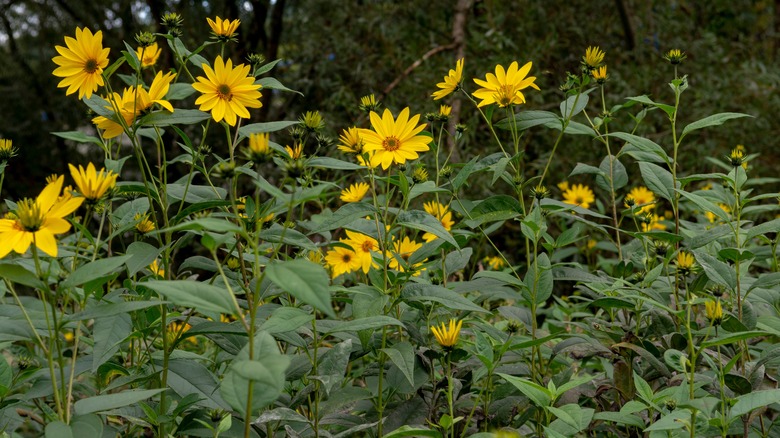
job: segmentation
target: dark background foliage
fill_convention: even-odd
[[[0,77],[0,136],[13,139],[21,154],[10,163],[2,197],[14,198],[37,193],[46,174],[66,172],[66,163],[101,158],[99,151],[52,136],[50,132],[91,128],[84,105],[55,87],[59,79],[52,76],[54,48],[79,25],[104,32],[104,44],[111,47],[111,62],[119,56],[123,40],[134,46],[133,36],[140,31],[160,31],[159,15],[172,10],[185,16],[185,43],[192,48],[209,36],[205,17],[241,18],[239,41],[233,48],[234,60],[243,60],[248,53],[261,53],[268,59],[283,58],[271,75],[302,94],[266,92],[264,109],[253,112],[254,121],[294,119],[307,110],[321,110],[334,138],[340,130],[359,122],[358,98],[374,92],[395,112],[408,105],[416,113],[436,112],[439,106],[429,96],[458,57],[464,54],[466,86],[473,91],[472,77],[482,77],[498,63],[533,61],[541,92],[529,91],[527,108],[555,110],[563,95],[558,89],[568,71],[577,72],[580,58],[589,45],[598,45],[606,51],[610,77],[606,90],[610,107],[630,95],[651,94],[656,101],[670,101],[672,94],[667,84],[673,77],[672,68],[661,57],[670,48],[683,49],[689,56],[679,71],[690,76],[690,90],[683,95],[682,124],[716,112],[739,111],[756,116],[695,135],[684,147],[683,168],[687,171],[707,171],[709,164],[700,158],[725,155],[737,143],[763,155],[752,164],[758,176],[773,176],[778,165],[773,140],[778,137],[780,98],[777,92],[780,76],[776,67],[780,50],[780,1],[723,0],[701,1],[582,0],[516,1],[430,0],[425,2],[385,0],[210,1],[122,0],[105,1],[63,0],[0,0],[0,46],[4,59]],[[578,160],[592,165],[604,154],[594,140],[569,137],[560,150],[554,181],[565,178]],[[465,106],[458,120],[471,128],[456,151],[456,160],[487,153],[476,113]],[[552,130],[539,130],[525,138],[531,177],[545,162],[554,139]],[[668,123],[656,113],[639,130],[663,145],[668,145]],[[173,65],[163,40],[159,40],[164,52],[160,67]],[[613,126],[630,129],[630,120],[623,114]],[[590,114],[599,113],[593,101]]]

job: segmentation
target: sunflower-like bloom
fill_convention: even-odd
[[[707,319],[711,321],[714,326],[720,325],[722,321],[723,317],[723,311],[722,306],[720,300],[710,300],[705,303],[705,312]]]
[[[448,206],[441,204],[435,201],[424,203],[424,208],[426,212],[435,217],[440,221],[442,226],[448,231],[450,231],[455,222],[452,219],[452,212],[450,211]],[[421,237],[427,242],[431,242],[438,237],[432,233],[426,233]]]
[[[575,184],[563,192],[563,202],[569,204],[579,206],[586,209],[590,207],[591,203],[595,202],[595,196],[592,190],[587,186],[580,184]]]
[[[325,126],[323,117],[319,111],[307,111],[303,116],[299,118],[299,122],[303,125],[306,130],[310,132],[320,131]]]
[[[539,91],[539,87],[534,83],[536,77],[526,77],[532,68],[532,62],[526,63],[522,68],[518,68],[518,63],[514,60],[506,71],[503,66],[497,65],[495,69],[495,74],[487,72],[485,80],[475,78],[473,82],[482,87],[473,93],[474,97],[482,100],[477,106],[480,107],[495,103],[502,107],[506,107],[510,105],[517,105],[525,103],[525,97],[521,90],[531,87]]]
[[[269,160],[273,153],[270,147],[269,134],[267,133],[252,133],[249,138],[249,143],[244,152],[245,156],[250,160],[256,163],[262,163]]]
[[[102,168],[98,173],[93,163],[90,162],[86,169],[79,164],[78,168],[69,163],[69,169],[77,187],[77,191],[89,202],[95,202],[103,198],[115,186],[118,175],[112,171],[108,171]]]
[[[444,117],[448,117],[451,115],[452,107],[448,105],[441,105],[440,108],[439,115]]]
[[[686,251],[680,251],[677,255],[675,262],[676,268],[679,273],[686,275],[692,271],[695,263],[694,256]]]
[[[206,18],[214,36],[221,41],[226,41],[232,39],[237,35],[236,32],[240,24],[240,20],[236,19],[237,20],[221,19],[218,15],[215,20],[208,18]]]
[[[361,267],[364,273],[367,273],[372,265],[378,268],[378,266],[373,260],[373,254],[380,249],[377,240],[363,234],[346,230],[347,238],[340,241],[352,247],[359,261]]]
[[[661,231],[666,230],[666,226],[661,222],[664,218],[656,214],[647,214],[644,222],[641,224],[643,232],[656,231]]]
[[[17,149],[13,145],[12,140],[8,139],[0,139],[0,162],[4,162],[17,155]]]
[[[506,266],[504,259],[498,256],[488,256],[482,260],[493,270],[498,270]]]
[[[605,52],[601,50],[598,46],[591,46],[586,49],[585,57],[584,55],[582,59],[582,64],[590,69],[594,69],[600,66],[603,61],[605,56]]]
[[[407,268],[408,268],[414,272],[414,276],[420,275],[421,271],[417,269],[422,263],[417,263],[410,267],[408,265],[408,260],[418,249],[422,247],[422,243],[411,240],[407,235],[401,240],[395,241],[393,245],[393,252],[388,255],[390,269],[395,269],[401,272],[405,272]],[[403,261],[404,262],[399,262],[399,258]]]
[[[348,248],[340,247],[334,247],[332,250],[328,251],[325,257],[325,261],[331,270],[332,278],[336,278],[340,275],[351,272],[356,271],[361,268],[361,260],[354,251]]]
[[[653,208],[653,204],[656,200],[655,195],[647,187],[639,186],[632,189],[629,193],[626,199],[626,206],[629,208],[641,206],[636,213],[649,213]],[[628,199],[633,200],[633,205],[629,205]]]
[[[664,59],[665,59],[673,65],[680,64],[687,57],[685,53],[679,49],[671,49],[664,55]]]
[[[139,233],[144,234],[148,233],[152,231],[156,228],[155,224],[149,218],[149,214],[145,214],[137,213],[134,217],[136,224],[135,228]]]
[[[340,144],[337,148],[344,152],[360,155],[363,151],[364,142],[361,137],[361,129],[356,127],[350,127],[350,128],[343,130],[341,135],[339,136]]]
[[[146,68],[154,66],[157,62],[160,55],[162,51],[158,46],[156,42],[155,42],[145,47],[141,46],[136,49],[136,54],[141,64],[141,68]]]
[[[372,94],[361,97],[359,107],[361,110],[367,113],[378,111],[381,105],[381,103],[377,101],[374,94]]]
[[[86,28],[76,28],[76,38],[65,37],[66,47],[60,46],[54,46],[60,56],[56,56],[51,60],[59,66],[53,71],[53,75],[63,78],[56,87],[61,88],[67,87],[66,95],[74,94],[78,89],[80,99],[84,97],[89,99],[99,86],[104,86],[104,81],[102,75],[103,69],[107,67],[110,48],[102,48],[102,31],[98,31],[93,35],[91,31]]]
[[[347,188],[341,191],[340,199],[344,202],[350,203],[359,202],[364,198],[370,188],[368,184],[364,182],[360,182],[351,185]]]
[[[25,253],[33,242],[38,249],[55,258],[58,252],[55,235],[64,233],[71,229],[71,224],[63,218],[76,210],[83,202],[85,198],[78,198],[60,197],[64,176],[59,176],[45,187],[36,199],[26,199],[19,201],[14,215],[10,218],[0,219],[0,259],[12,251],[21,254]]]
[[[108,99],[112,104],[106,107],[113,111],[119,110],[117,117],[122,117],[126,126],[130,127],[138,116],[146,112],[156,103],[168,111],[173,112],[173,108],[170,102],[164,99],[170,88],[170,84],[175,76],[170,72],[166,74],[158,71],[148,90],[142,87],[131,87],[125,88],[121,97],[118,93],[114,93]],[[124,131],[124,127],[112,118],[97,115],[92,121],[98,128],[103,130],[103,138],[108,139],[120,136]]]
[[[157,262],[159,261],[155,259],[148,267],[152,274],[159,277],[164,277],[165,273],[164,266]]]
[[[443,323],[438,328],[435,326],[431,326],[430,329],[439,344],[446,349],[452,349],[457,343],[462,325],[462,319],[456,322],[454,319],[450,319],[448,326]]]
[[[402,164],[409,160],[418,159],[418,152],[429,151],[430,136],[419,135],[425,127],[425,123],[418,125],[420,115],[415,115],[409,119],[409,107],[402,110],[395,120],[390,111],[385,109],[381,118],[377,113],[373,112],[370,115],[373,130],[362,130],[362,137],[365,142],[363,150],[367,152],[373,152],[370,162],[372,168],[381,165],[383,169],[387,169],[392,163]]]
[[[290,159],[294,160],[298,160],[303,157],[303,143],[298,143],[292,147],[285,145],[285,149]]]
[[[433,100],[438,100],[456,91],[461,85],[464,61],[463,57],[456,62],[456,69],[449,69],[448,75],[444,77],[443,82],[438,83],[436,86],[440,89],[432,94]]]
[[[196,82],[192,84],[193,88],[203,94],[195,102],[201,111],[211,111],[213,119],[217,122],[224,120],[231,126],[235,126],[237,117],[250,118],[247,108],[258,108],[262,106],[260,89],[262,85],[254,83],[256,79],[250,75],[250,65],[239,64],[233,67],[232,60],[223,61],[222,57],[218,56],[215,61],[213,69],[206,64],[202,66],[207,77],[198,76]]]
[[[591,72],[592,76],[596,82],[600,85],[602,85],[607,81],[608,77],[607,71],[607,67],[608,66],[604,65],[600,67],[595,69]]]

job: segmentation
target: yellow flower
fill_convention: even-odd
[[[557,184],[558,189],[562,192],[569,190],[569,185],[567,181],[563,181]]]
[[[214,36],[221,41],[226,41],[232,39],[237,35],[236,32],[240,24],[240,20],[236,19],[231,21],[227,19],[222,20],[218,15],[215,21],[207,17],[207,21],[211,29]]]
[[[456,91],[461,85],[464,61],[463,57],[457,61],[455,70],[450,69],[447,76],[444,77],[443,82],[438,83],[436,86],[441,89],[432,94],[433,100],[438,100]]]
[[[449,209],[449,207],[434,201],[428,203],[424,203],[424,207],[425,211],[439,220],[444,228],[448,231],[450,231],[455,222],[452,219],[452,213]],[[430,242],[436,239],[438,237],[432,233],[425,233],[422,237],[426,242]]]
[[[452,109],[452,107],[448,105],[441,105],[440,108],[439,115],[447,117],[449,117],[451,113]]]
[[[569,204],[579,206],[586,209],[590,207],[591,203],[595,202],[595,196],[592,190],[587,186],[580,184],[576,184],[564,190],[563,197],[563,202]]]
[[[78,208],[84,200],[83,198],[72,198],[64,200],[59,199],[64,179],[63,175],[58,177],[45,187],[36,199],[24,199],[18,202],[15,213],[15,217],[0,219],[0,258],[4,257],[12,250],[20,254],[24,254],[33,242],[38,249],[55,258],[58,252],[55,235],[67,232],[71,227],[70,223],[63,218]]]
[[[722,306],[720,300],[710,300],[705,303],[705,313],[707,318],[711,321],[714,326],[720,325],[722,321],[723,317],[723,311]]]
[[[297,160],[301,158],[303,155],[303,144],[297,144],[292,147],[288,146],[285,146],[285,150],[290,158],[293,160]]]
[[[54,46],[60,56],[56,56],[51,60],[59,66],[53,71],[53,75],[63,78],[56,87],[61,88],[68,87],[66,95],[74,94],[78,89],[80,99],[84,97],[89,99],[99,86],[104,86],[104,81],[102,75],[103,69],[107,67],[108,61],[109,48],[102,48],[102,30],[94,34],[86,27],[82,29],[77,27],[75,39],[71,37],[65,37],[66,47],[60,46]]]
[[[506,262],[501,257],[495,256],[489,256],[485,257],[483,261],[493,270],[498,270],[506,266]]]
[[[93,163],[90,162],[85,170],[80,164],[77,168],[71,164],[68,165],[72,176],[75,182],[79,193],[90,202],[98,201],[102,198],[115,186],[118,175],[112,171],[108,171],[102,168],[98,173]]]
[[[381,118],[376,112],[371,112],[370,117],[373,130],[362,130],[362,137],[365,142],[363,150],[374,153],[370,161],[371,166],[375,167],[381,164],[382,168],[386,169],[393,163],[402,164],[409,160],[418,159],[418,152],[429,151],[430,137],[418,134],[425,128],[424,124],[417,125],[420,115],[415,115],[409,119],[409,107],[402,110],[395,120],[391,112],[386,108]]]
[[[258,108],[262,106],[261,101],[260,84],[255,84],[255,78],[250,75],[250,65],[239,64],[234,68],[230,59],[225,63],[220,55],[215,60],[213,69],[206,64],[201,65],[207,77],[199,76],[196,82],[192,84],[193,88],[203,94],[195,102],[201,111],[211,111],[213,119],[217,122],[224,120],[231,126],[236,126],[236,117],[247,118],[251,117],[247,108]]]
[[[131,108],[130,103],[125,103],[125,111],[131,111],[135,110],[137,116],[149,109],[156,103],[168,111],[173,112],[174,110],[170,102],[164,99],[169,90],[171,83],[175,76],[172,72],[165,74],[158,72],[152,82],[148,91],[142,87],[135,89],[133,106]]]
[[[314,263],[319,264],[323,263],[322,262],[324,257],[322,253],[319,249],[315,250],[309,250],[306,255],[307,259]]]
[[[422,247],[422,243],[410,240],[408,236],[404,236],[403,240],[396,240],[393,245],[394,253],[388,255],[389,261],[389,268],[394,269],[404,273],[408,265],[408,260],[418,249]],[[423,263],[417,263],[410,267],[415,276],[420,275],[420,272],[417,268]],[[399,257],[404,263],[399,262]]]
[[[141,68],[146,68],[154,66],[158,60],[161,53],[161,49],[158,46],[156,42],[146,47],[138,47],[136,50],[136,54],[141,64]]]
[[[525,98],[521,90],[531,87],[539,91],[539,87],[534,82],[537,77],[526,77],[532,67],[532,62],[526,63],[522,68],[518,68],[518,63],[514,60],[506,71],[501,65],[497,65],[495,69],[495,75],[492,73],[487,73],[486,80],[474,79],[475,83],[482,87],[473,93],[474,97],[482,100],[478,105],[478,108],[489,104],[496,103],[501,107],[505,107],[513,104],[517,105],[525,103]]]
[[[148,90],[142,87],[131,87],[125,88],[121,97],[118,93],[114,93],[107,99],[112,104],[105,107],[115,112],[118,110],[127,127],[130,127],[138,116],[145,112],[156,103],[168,111],[173,112],[173,108],[169,101],[163,99],[170,89],[170,84],[175,76],[172,72],[165,74],[158,72]],[[91,121],[100,129],[104,130],[103,137],[107,139],[114,138],[124,133],[124,126],[111,118],[97,116]]]
[[[462,325],[462,320],[457,321],[457,324],[454,319],[450,319],[448,327],[443,323],[441,323],[440,327],[432,326],[430,327],[431,331],[439,344],[446,349],[450,349],[456,345],[458,340]]]
[[[148,267],[152,274],[159,277],[164,277],[165,275],[164,265],[159,264],[157,260],[154,260]]]
[[[320,130],[324,127],[324,121],[322,115],[317,111],[308,111],[298,120],[302,123],[306,129],[312,132]]]
[[[665,59],[674,65],[680,64],[686,57],[685,53],[678,49],[671,49],[664,55],[664,59]]]
[[[600,67],[593,70],[591,74],[598,84],[602,85],[607,81],[608,77],[607,71],[607,67],[608,66],[604,65]]]
[[[332,250],[328,251],[325,257],[325,261],[331,270],[332,278],[338,277],[339,275],[355,271],[361,268],[361,260],[354,251],[348,248],[340,247],[334,247]]]
[[[6,161],[15,156],[16,156],[17,150],[13,145],[12,140],[8,139],[0,139],[0,162]]]
[[[360,98],[361,102],[359,108],[363,111],[369,113],[373,111],[377,111],[381,105],[375,98],[374,94],[364,96]]]
[[[345,230],[348,238],[340,240],[351,247],[359,260],[360,266],[365,274],[367,273],[372,265],[379,267],[373,261],[373,253],[379,250],[378,242],[374,239],[361,233],[353,232],[349,230]]]
[[[664,218],[656,214],[647,214],[643,223],[642,221],[642,231],[644,232],[655,231],[653,230],[661,231],[666,230],[666,226],[660,221]]]
[[[680,251],[677,255],[675,264],[676,264],[677,271],[684,275],[686,275],[692,271],[694,266],[695,261],[693,255],[685,251]]]
[[[360,154],[363,152],[363,141],[361,137],[361,131],[365,131],[356,127],[352,127],[342,131],[342,134],[339,136],[340,144],[337,149],[347,153]]]
[[[652,211],[655,200],[655,195],[647,187],[639,186],[634,188],[630,191],[626,200],[628,201],[629,197],[633,199],[634,205],[638,207],[641,206],[636,213],[647,213]],[[630,208],[634,206],[629,207]]]
[[[586,53],[584,57],[582,63],[591,69],[594,69],[600,66],[603,61],[606,53],[597,46],[593,47],[591,46],[586,49]]]
[[[273,153],[270,147],[269,133],[254,133],[250,135],[248,146],[244,151],[245,156],[250,160],[256,163],[262,163],[268,161],[271,157]]]
[[[345,202],[349,203],[358,202],[362,200],[365,196],[370,188],[368,184],[363,182],[359,182],[351,185],[347,188],[341,191],[340,199]]]
[[[168,343],[172,344],[181,338],[184,333],[191,329],[191,325],[181,322],[172,322],[167,326]],[[192,344],[197,344],[197,338],[194,336],[187,337],[187,341]]]
[[[137,213],[134,217],[135,222],[136,220],[136,225],[135,227],[137,231],[143,234],[148,233],[152,231],[156,228],[154,222],[151,221],[148,214]]]

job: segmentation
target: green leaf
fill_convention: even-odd
[[[749,413],[755,409],[770,405],[776,403],[780,403],[780,389],[773,389],[769,390],[756,391],[749,394],[742,395],[736,398],[736,402],[731,409],[730,414],[730,418],[735,418]]]
[[[57,420],[46,425],[45,430],[45,438],[73,438],[74,436],[70,426],[61,421]]]
[[[517,199],[513,197],[505,195],[494,195],[480,202],[471,209],[468,214],[469,219],[464,221],[467,226],[474,228],[484,223],[489,222],[502,221],[518,217],[522,214],[522,207]]]
[[[309,323],[314,319],[313,315],[301,309],[293,307],[279,307],[272,312],[270,317],[260,326],[260,329],[270,334],[283,333],[295,330]]]
[[[311,233],[320,233],[345,226],[360,218],[371,215],[376,211],[373,206],[367,203],[349,203],[344,205],[330,215],[322,214],[323,221],[314,228]]]
[[[599,167],[601,173],[596,176],[596,182],[599,187],[606,191],[616,190],[625,187],[629,181],[625,166],[621,163],[619,159],[613,156],[611,166],[610,163],[610,157],[605,157],[602,161]],[[610,187],[609,180],[611,177],[612,181],[613,187]]]
[[[105,258],[90,262],[78,268],[69,275],[62,283],[62,287],[72,287],[79,286],[102,277],[106,277],[110,275],[126,262],[133,257],[130,255]]]
[[[269,280],[298,299],[335,318],[335,314],[332,308],[329,287],[330,279],[328,274],[322,266],[305,259],[295,259],[281,262],[273,262],[267,266],[265,272]]]
[[[317,378],[322,382],[327,396],[329,396],[334,386],[340,385],[347,371],[352,347],[352,339],[346,340],[335,345],[324,353],[319,362],[317,370],[318,374]]]
[[[130,334],[132,330],[132,321],[128,313],[121,313],[114,315],[95,319],[93,333],[94,341],[91,370],[93,374],[97,372],[98,367],[113,357],[119,351],[121,344]]]
[[[652,155],[658,158],[659,161],[668,163],[670,159],[662,147],[656,143],[646,138],[624,132],[615,132],[613,133],[607,134],[607,136],[619,138],[635,148],[639,151]],[[619,157],[625,153],[630,153],[632,149],[624,147],[617,155]]]
[[[170,85],[169,90],[165,97],[167,101],[168,100],[178,100],[185,99],[195,93],[196,90],[188,83],[175,83]]]
[[[553,123],[557,123],[560,127],[562,124],[561,117],[549,111],[529,110],[519,112],[514,115],[514,125],[519,131],[526,130],[534,126],[545,125]],[[509,117],[496,123],[494,127],[507,130],[511,129],[512,121]]]
[[[161,250],[145,242],[136,241],[131,243],[128,247],[126,253],[130,258],[125,262],[128,270],[128,276],[132,277],[133,276],[142,269],[147,267],[155,260],[156,260]]]
[[[564,101],[560,105],[560,111],[562,119],[570,119],[582,111],[586,107],[590,97],[586,94],[578,94],[569,97]]]
[[[100,416],[93,414],[76,416],[71,419],[71,428],[75,437],[99,437],[103,435],[103,423]]]
[[[422,437],[441,438],[442,436],[439,431],[425,428],[409,426],[410,425],[404,425],[393,431],[388,434],[383,435],[386,438],[399,438],[418,437]]]
[[[388,316],[379,315],[361,318],[350,321],[338,321],[326,332],[330,334],[340,332],[353,333],[361,330],[373,329],[375,330],[390,325],[403,327],[402,323],[396,319]]]
[[[167,195],[174,200],[179,201],[183,200],[188,203],[196,203],[208,201],[224,200],[227,194],[226,190],[220,187],[203,186],[190,184],[189,186],[183,183],[170,183],[165,186]]]
[[[76,415],[82,415],[99,412],[107,411],[121,407],[132,405],[152,397],[166,390],[164,387],[163,389],[141,390],[125,390],[119,393],[95,396],[82,399],[75,402],[74,407]]]
[[[382,350],[399,369],[406,378],[411,387],[415,387],[414,378],[415,356],[414,347],[408,342],[404,341],[395,344],[391,347],[383,349]]]
[[[546,388],[530,381],[525,379],[501,373],[496,373],[514,386],[524,394],[535,404],[540,407],[546,407],[551,406],[552,396],[551,392]]]
[[[599,412],[595,413],[593,419],[599,421],[611,422],[613,423],[636,427],[641,429],[644,428],[644,421],[636,415],[626,414],[619,412],[608,412]]]
[[[718,284],[725,285],[734,290],[736,287],[736,278],[734,270],[728,265],[718,260],[714,257],[700,250],[694,250],[693,254],[697,262],[703,269],[710,280]]]
[[[226,219],[206,217],[183,222],[162,230],[156,230],[148,234],[158,234],[166,232],[181,231],[187,231],[191,230],[198,231],[209,231],[219,233],[242,233],[241,227]]]
[[[172,113],[165,110],[161,111],[157,111],[141,118],[138,124],[145,126],[152,126],[163,127],[178,124],[190,125],[202,122],[211,118],[211,114],[209,113],[194,109],[177,109]]]
[[[202,282],[185,280],[162,281],[154,280],[139,284],[164,296],[174,304],[185,307],[191,307],[203,312],[210,312],[232,314],[237,310],[235,306],[234,301],[227,290],[213,285]]]
[[[463,184],[467,182],[476,165],[479,160],[480,156],[476,156],[465,165],[452,180],[452,188],[455,193]]]
[[[13,382],[13,372],[5,357],[3,355],[0,359],[0,399],[3,399],[10,390],[12,386]]]
[[[36,274],[17,264],[6,262],[0,262],[0,278],[16,283],[41,290],[47,289],[47,285],[40,280]]]
[[[685,409],[678,409],[680,410],[675,410],[661,418],[650,426],[644,429],[644,432],[663,431],[682,429],[687,422],[690,422],[691,414],[689,410]]]
[[[278,131],[289,128],[291,126],[301,123],[297,121],[275,121],[273,122],[255,123],[246,125],[239,128],[239,142],[244,138],[248,137],[252,134],[263,133],[269,133]]]
[[[340,170],[356,170],[365,169],[366,167],[358,164],[337,159],[329,157],[314,157],[307,161],[307,165],[312,167],[319,168],[331,169]]]
[[[701,343],[700,345],[705,348],[720,345],[725,345],[737,342],[742,340],[751,339],[756,337],[760,337],[769,335],[769,333],[765,331],[749,331],[747,332],[742,332],[729,334],[708,340]]]
[[[404,227],[415,229],[434,234],[435,236],[444,240],[459,249],[459,245],[454,238],[444,227],[438,219],[424,211],[416,210],[402,211],[397,215],[397,224]]]
[[[255,80],[255,84],[261,84],[263,88],[261,89],[278,90],[297,93],[302,96],[304,95],[298,91],[293,90],[284,86],[281,82],[276,79],[272,77],[266,77]]]
[[[81,131],[68,131],[66,132],[53,132],[52,134],[65,139],[74,141],[78,143],[92,143],[97,145],[101,147],[105,147],[102,141],[96,137],[90,136],[85,133]]]
[[[227,409],[229,404],[221,397],[218,391],[219,382],[212,372],[202,364],[196,361],[188,359],[173,359],[169,361],[168,386],[181,397],[184,397],[192,394],[197,396],[199,400],[196,404],[203,407],[211,409]]]
[[[536,263],[530,263],[524,282],[527,288],[529,302],[534,301],[538,304],[545,302],[552,294],[554,281],[552,273],[550,261],[546,253],[543,253],[538,256]]]
[[[473,302],[454,291],[438,285],[419,283],[409,283],[404,288],[402,292],[402,298],[406,301],[426,301],[438,303],[450,309],[485,313],[489,313],[489,311],[473,303]]]
[[[680,137],[679,142],[682,142],[682,140],[685,136],[694,131],[708,127],[720,125],[729,120],[744,117],[754,117],[750,115],[742,113],[725,112],[712,115],[699,120],[688,125],[684,128]]]
[[[132,312],[138,310],[144,309],[155,306],[159,306],[166,303],[165,301],[132,301],[128,302],[123,302],[106,304],[102,304],[89,306],[87,310],[66,317],[65,321],[77,321],[107,317],[119,314]]]
[[[703,197],[693,193],[678,189],[677,192],[681,195],[695,204],[703,211],[712,213],[724,222],[729,222],[730,220],[729,214],[724,211],[721,207]]]
[[[674,198],[674,186],[672,174],[667,170],[655,164],[646,162],[639,162],[640,170],[643,178],[648,188],[657,195],[672,202]]]

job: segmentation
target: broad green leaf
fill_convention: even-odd
[[[314,157],[307,161],[307,165],[312,167],[329,169],[342,170],[354,170],[365,169],[366,167],[358,164],[337,159],[329,157]]]
[[[336,333],[341,332],[352,333],[360,330],[377,329],[390,325],[399,326],[404,326],[401,322],[394,318],[388,316],[378,315],[368,317],[360,318],[350,321],[340,321],[335,324],[331,328],[327,330],[327,333]]]
[[[670,159],[662,147],[651,140],[647,139],[647,138],[624,132],[614,132],[607,134],[607,136],[619,138],[640,151],[646,153],[651,154],[656,157],[662,162],[668,163]],[[625,153],[628,153],[624,147],[617,155],[619,157]]]
[[[556,123],[560,126],[562,123],[561,117],[551,112],[535,110],[528,110],[519,112],[514,115],[514,126],[520,131],[528,129],[535,126],[544,125],[552,123]],[[495,124],[496,128],[508,130],[511,129],[512,120],[508,118],[500,121]]]
[[[152,231],[150,234],[158,234],[170,231],[186,231],[190,230],[201,231],[209,231],[219,233],[242,233],[241,227],[226,219],[206,217],[183,222],[165,229]]]
[[[703,348],[710,347],[720,345],[725,345],[737,342],[743,340],[755,338],[769,335],[769,333],[764,331],[750,331],[746,332],[734,333],[706,340],[700,344]]]
[[[165,97],[167,101],[168,100],[178,100],[185,99],[195,93],[196,90],[188,83],[175,83],[170,85],[169,90]]]
[[[66,132],[53,132],[52,134],[62,138],[74,141],[80,143],[92,143],[102,147],[104,146],[102,141],[96,137],[90,136],[85,133],[81,131],[70,131]]]
[[[70,426],[61,421],[57,420],[46,425],[45,430],[45,438],[74,438],[73,432]]]
[[[499,271],[489,271],[485,270],[476,273],[473,277],[474,280],[485,277],[510,285],[514,286],[522,290],[527,289],[526,284],[519,279],[513,275],[505,272]]]
[[[528,295],[529,302],[534,300],[538,304],[545,302],[552,295],[554,280],[549,259],[546,253],[542,253],[537,258],[536,263],[530,263],[528,266],[528,271],[524,280],[527,290],[523,295]]]
[[[130,334],[132,330],[132,321],[128,312],[113,315],[95,319],[93,334],[94,341],[91,370],[93,374],[97,372],[98,367],[113,357],[119,351],[121,344]]]
[[[736,278],[734,270],[729,265],[702,251],[694,249],[693,254],[697,262],[703,269],[710,280],[718,284],[725,285],[734,290],[736,287]]]
[[[705,212],[710,212],[720,219],[725,222],[729,222],[730,220],[729,214],[724,211],[720,206],[697,194],[678,189],[676,192],[692,202]]]
[[[324,353],[319,361],[317,372],[317,376],[322,383],[326,393],[329,396],[334,386],[339,385],[344,380],[348,365],[352,348],[352,339],[346,340],[335,345]]]
[[[669,171],[653,163],[639,162],[641,174],[648,188],[657,195],[672,202],[675,196],[674,191],[673,176]]]
[[[487,222],[502,221],[518,217],[522,214],[522,207],[515,197],[504,195],[495,195],[484,200],[475,205],[468,214],[468,219],[463,222],[468,226],[474,228]]]
[[[8,262],[0,262],[0,278],[5,279],[9,281],[41,290],[47,289],[46,284],[41,281],[36,274],[17,264]]]
[[[102,277],[109,276],[122,265],[133,257],[130,255],[112,257],[99,259],[81,266],[71,273],[62,283],[62,287],[72,287],[79,286]]]
[[[147,243],[139,241],[131,243],[128,247],[126,253],[130,257],[125,263],[127,267],[129,277],[133,276],[142,269],[147,267],[155,260],[156,260],[161,250]]]
[[[735,418],[749,413],[755,409],[770,405],[776,403],[780,403],[780,389],[773,389],[769,390],[756,391],[749,394],[742,395],[736,398],[736,402],[731,409],[730,414],[731,418]]]
[[[260,326],[260,329],[270,334],[283,333],[295,330],[304,325],[308,324],[314,319],[313,315],[301,309],[293,307],[279,307],[272,312],[270,317]]]
[[[246,125],[239,128],[239,141],[244,138],[248,137],[252,134],[274,132],[286,129],[291,126],[301,124],[297,121],[275,121],[271,122],[255,123]]]
[[[414,378],[415,356],[414,347],[408,342],[404,341],[395,344],[391,347],[383,349],[382,350],[399,369],[406,378],[410,386],[414,387]]]
[[[99,437],[103,435],[103,422],[100,416],[93,414],[87,414],[89,415],[74,416],[71,421],[71,427],[74,437]]]
[[[570,119],[582,111],[586,107],[590,97],[586,94],[577,94],[569,97],[564,101],[560,105],[560,111],[562,119]]]
[[[496,373],[514,386],[524,394],[535,404],[540,407],[546,407],[551,405],[552,395],[548,389],[544,387],[525,379],[501,373]]]
[[[255,81],[255,84],[262,84],[263,89],[274,90],[278,90],[296,93],[302,96],[304,95],[298,91],[293,90],[285,86],[278,80],[272,77],[265,77],[259,79]]]
[[[233,314],[237,311],[234,301],[229,292],[225,289],[203,282],[184,280],[160,281],[155,280],[141,283],[141,285],[153,290],[159,294],[165,296],[168,300],[177,305],[187,307],[191,307],[203,312],[213,312],[218,313]]]
[[[642,429],[644,428],[644,421],[636,415],[617,412],[598,412],[594,414],[593,420],[596,420],[636,427]]]
[[[397,224],[404,227],[415,229],[425,232],[431,233],[437,237],[451,244],[456,248],[460,248],[452,235],[447,231],[438,219],[424,211],[414,210],[402,211],[397,215]]]
[[[212,117],[210,113],[194,109],[180,109],[178,108],[172,113],[165,110],[154,112],[140,119],[139,124],[145,126],[156,126],[161,127],[179,124],[189,125],[203,122]]]
[[[303,302],[311,305],[317,309],[335,318],[335,314],[332,308],[329,286],[330,280],[328,274],[322,266],[305,259],[295,259],[287,261],[273,262],[267,266],[265,272],[270,281]]]
[[[155,396],[167,389],[137,390],[128,389],[121,392],[112,394],[95,396],[82,399],[75,402],[74,407],[76,415],[82,415],[99,412],[107,411],[121,407],[132,405]]]
[[[690,422],[691,412],[686,409],[680,409],[670,412],[672,413],[666,415],[648,427],[644,429],[644,432],[663,431],[668,431],[682,429],[686,423],[684,422]]]
[[[452,180],[452,185],[453,191],[457,191],[463,184],[467,182],[470,176],[475,169],[475,167],[480,157],[476,156],[465,165]]]
[[[10,390],[12,386],[13,382],[13,372],[5,357],[0,357],[0,399],[3,399]]]
[[[611,161],[609,157],[605,157],[602,161],[599,168],[601,172],[596,177],[596,184],[602,189],[606,191],[617,190],[626,186],[629,181],[625,166],[621,163],[619,159],[613,156]],[[612,179],[613,187],[610,188],[609,179]]]
[[[70,315],[65,318],[66,321],[77,321],[107,317],[119,314],[132,312],[138,310],[144,309],[155,306],[159,306],[166,303],[165,301],[131,301],[125,302],[93,305],[89,306],[85,311]]]
[[[485,313],[489,312],[456,292],[441,286],[421,283],[409,283],[404,288],[402,292],[402,298],[406,301],[426,301],[438,303],[450,309]]]
[[[171,389],[182,397],[194,394],[200,399],[196,404],[209,409],[227,409],[229,404],[221,397],[218,391],[219,382],[212,372],[202,364],[196,361],[187,359],[173,359],[169,361],[168,385]]]
[[[747,114],[739,113],[726,112],[724,113],[720,113],[709,116],[694,122],[688,125],[684,128],[680,137],[679,142],[682,142],[682,140],[685,136],[694,131],[708,127],[720,125],[729,120],[744,117],[754,117]]]
[[[322,214],[322,220],[311,233],[320,233],[345,226],[360,218],[373,215],[376,211],[372,205],[367,203],[360,202],[358,203],[349,203],[344,205],[337,210],[329,215]]]
[[[209,201],[215,201],[224,200],[227,194],[226,190],[221,187],[215,187],[196,185],[191,184],[188,186],[184,183],[170,183],[165,186],[166,194],[174,200],[179,201],[183,200],[188,203],[197,203]]]
[[[416,427],[405,425],[389,433],[384,435],[385,438],[397,438],[422,437],[441,438],[442,436],[439,431],[420,427]]]

